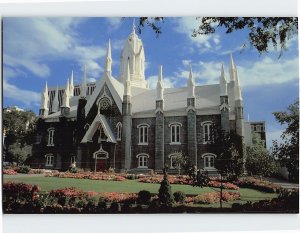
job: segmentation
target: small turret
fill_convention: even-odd
[[[73,71],[72,69],[70,80],[69,87],[69,91],[70,97],[74,96],[74,76]]]
[[[235,80],[235,67],[232,54],[231,52],[230,57],[230,66],[229,70],[230,78],[230,82],[234,82]]]
[[[68,115],[70,111],[70,99],[69,101],[70,96],[69,83],[69,79],[68,79],[65,91],[64,90],[64,94],[62,100],[61,111],[61,115],[64,116]]]
[[[236,80],[235,87],[235,100],[243,100],[241,92],[241,88],[239,79],[237,70],[235,67],[235,76]]]
[[[55,94],[52,104],[51,113],[54,113],[58,111],[59,109],[59,98],[58,94],[59,90],[58,92],[58,87],[56,87]]]
[[[110,74],[111,76],[112,70],[112,63],[111,48],[111,44],[109,39],[107,52],[106,59],[106,63],[105,70],[109,76]]]
[[[190,64],[190,69],[188,83],[188,98],[194,98],[195,96],[195,83],[193,77],[192,68]]]
[[[224,67],[223,63],[221,68],[220,83],[220,96],[226,96],[227,94],[227,82],[225,76]]]
[[[48,93],[48,89],[47,82],[46,82],[44,91],[43,92],[41,95],[41,102],[39,115],[41,116],[45,116],[48,115],[48,102],[49,98]]]
[[[163,100],[163,95],[164,89],[162,75],[162,66],[160,66],[159,69],[159,74],[157,82],[156,91],[157,89],[157,95],[156,100]]]

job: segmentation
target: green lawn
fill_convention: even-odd
[[[84,179],[62,178],[51,177],[31,176],[22,176],[4,175],[4,181],[23,182],[29,184],[35,184],[41,187],[41,191],[44,192],[54,189],[69,187],[75,187],[86,191],[107,192],[132,192],[136,193],[142,190],[147,190],[153,193],[157,194],[159,189],[160,184],[153,184],[137,182],[136,180],[116,181],[110,181],[90,180]],[[276,194],[265,193],[251,189],[242,188],[240,190],[241,198],[240,202],[253,201],[261,200],[266,199],[270,199],[276,196]],[[220,189],[214,189],[207,187],[199,188],[201,187],[193,187],[189,185],[171,185],[172,189],[172,192],[181,191],[187,194],[198,194],[203,193],[212,192]]]

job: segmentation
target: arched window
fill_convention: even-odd
[[[45,154],[46,160],[46,164],[44,165],[49,166],[53,166],[54,164],[54,156],[51,154],[47,154],[46,156]]]
[[[122,132],[122,126],[121,122],[118,122],[116,126],[117,130],[117,140],[121,140]]]
[[[148,145],[148,128],[151,127],[147,124],[141,124],[136,127],[139,129],[139,144],[142,145]]]
[[[180,129],[182,125],[182,124],[178,122],[174,122],[174,123],[169,124],[169,127],[171,127],[171,144],[180,144]]]
[[[139,153],[136,157],[138,158],[138,168],[148,168],[148,161],[149,155],[144,153],[140,154]]]
[[[170,169],[174,169],[179,167],[178,166],[176,159],[180,156],[182,156],[182,153],[178,152],[174,153],[173,153],[168,156],[170,159]]]
[[[47,146],[54,146],[54,135],[55,129],[53,128],[49,128],[48,131],[48,142]]]
[[[76,163],[76,156],[71,156],[71,162],[70,160],[71,164]]]
[[[203,142],[206,143],[207,143],[213,140],[212,124],[212,122],[211,121],[207,121],[202,123],[201,124],[203,131]]]
[[[215,169],[214,164],[216,156],[215,154],[210,153],[206,153],[201,156],[204,160],[204,169]]]

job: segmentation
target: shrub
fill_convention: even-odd
[[[23,165],[17,168],[17,172],[20,173],[28,174],[30,172],[31,168],[28,166]]]
[[[105,212],[107,208],[107,205],[105,201],[101,198],[100,198],[98,202],[98,210],[101,212]]]
[[[271,193],[275,193],[279,188],[279,186],[272,183],[268,181],[262,180],[256,178],[250,177],[242,177],[244,178],[240,178],[235,184],[243,188],[250,188],[255,189],[259,191]]]
[[[150,202],[151,198],[151,194],[150,192],[146,190],[143,190],[139,192],[138,195],[138,202],[141,204],[148,204]]]
[[[164,178],[161,183],[159,190],[159,195],[158,195],[160,203],[166,205],[172,205],[173,201],[173,198],[170,184],[168,180],[167,176],[164,176]]]
[[[117,202],[112,202],[110,206],[110,212],[113,213],[117,213],[118,212],[120,208],[120,204]]]
[[[176,192],[174,192],[173,197],[174,195],[174,200],[179,203],[184,203],[186,198],[186,196],[184,192],[178,191]]]
[[[70,173],[76,173],[83,172],[83,169],[76,167],[71,167],[69,170]]]

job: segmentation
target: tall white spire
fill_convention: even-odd
[[[133,24],[132,33],[135,34],[136,32],[135,18],[134,16],[133,19]]]
[[[227,82],[225,76],[224,67],[223,63],[221,67],[220,83],[220,96],[226,96],[228,94],[227,91]]]
[[[241,92],[241,88],[238,75],[237,70],[235,65],[235,76],[236,80],[235,87],[235,100],[243,100]]]
[[[68,78],[66,87],[62,100],[62,106],[60,107],[65,107],[70,108],[69,100],[70,94],[69,84],[69,80]]]
[[[162,72],[162,67],[160,64],[159,69],[159,75],[158,77],[156,89],[157,89],[157,100],[163,100],[163,95],[164,89],[162,75],[163,77]]]
[[[193,78],[192,67],[190,64],[190,69],[188,81],[188,98],[194,98],[195,96],[195,92],[194,94],[195,90],[194,92],[195,86],[194,80]]]
[[[49,101],[48,90],[47,82],[46,80],[45,88],[42,94],[41,95],[41,100],[40,109],[42,109],[47,110],[48,108],[48,99]]]
[[[130,73],[130,69],[129,60],[128,58],[127,67],[127,73],[125,82],[124,87],[125,85],[124,90],[124,95],[132,96],[131,95],[131,88]]]
[[[230,57],[230,64],[229,71],[230,77],[230,81],[235,81],[235,67],[233,59],[233,56],[231,52]]]
[[[107,52],[106,59],[106,64],[105,71],[111,74],[112,68],[111,70],[112,65],[112,61],[111,50],[111,44],[109,39]]]
[[[74,94],[74,77],[73,70],[72,70],[70,79],[69,88],[69,92],[70,96],[73,96]]]
[[[86,65],[84,65],[84,69],[82,83],[80,89],[80,97],[82,98],[86,98],[86,84],[87,86],[86,81]]]
[[[58,87],[56,87],[55,94],[52,104],[52,112],[57,112],[59,108],[59,100],[58,91]]]

